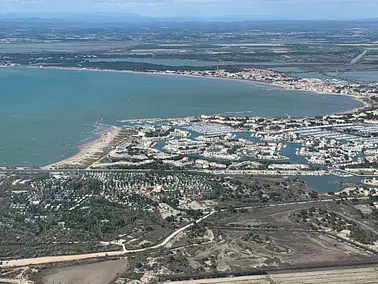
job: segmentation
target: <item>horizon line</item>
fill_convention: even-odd
[[[50,12],[46,11],[36,12],[21,11],[19,12],[14,11],[10,12],[0,12],[0,16],[10,16],[16,15],[34,18],[42,18],[49,19],[51,15],[51,19],[58,17],[56,16],[91,15],[104,15],[102,16],[111,15],[116,15],[120,16],[125,15],[137,17],[141,20],[147,20],[151,21],[158,20],[172,20],[179,21],[181,18],[183,22],[192,21],[221,22],[262,22],[269,21],[304,22],[319,21],[317,22],[326,21],[334,22],[353,21],[378,21],[378,17],[362,18],[364,17],[356,18],[311,18],[298,18],[292,19],[285,17],[280,18],[278,17],[267,15],[244,15],[246,14],[235,15],[199,16],[192,15],[184,16],[149,16],[136,13],[124,12],[113,12],[91,11],[82,11],[76,12],[72,11],[60,12]],[[112,20],[115,21],[120,20],[118,19],[120,18]],[[0,17],[0,21],[4,19]],[[236,18],[240,17],[240,19]]]

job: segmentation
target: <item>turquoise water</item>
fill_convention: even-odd
[[[332,176],[299,176],[299,179],[304,181],[307,183],[308,187],[319,192],[339,192],[348,187],[349,187],[353,186],[349,183],[357,184],[355,185],[360,185],[361,183],[361,178],[357,177],[340,177],[334,176],[330,175]],[[342,183],[339,182],[342,181]]]
[[[304,72],[304,70],[296,67],[275,67],[273,68],[269,68],[271,69],[278,72],[293,73],[297,73]]]
[[[346,79],[366,82],[378,82],[378,71],[371,71],[369,72],[345,72],[340,76]]]
[[[174,117],[218,113],[246,114],[254,116],[303,115],[323,115],[328,113],[344,111],[359,106],[359,103],[347,97],[331,96],[291,91],[244,82],[199,78],[144,74],[28,68],[2,68],[0,72],[0,166],[39,166],[60,160],[75,153],[77,145],[88,139],[93,138],[94,122],[103,118],[105,123],[114,124],[121,119],[151,117]]]

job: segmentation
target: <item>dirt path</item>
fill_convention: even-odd
[[[372,232],[377,235],[378,235],[378,231],[376,231],[376,230],[361,222],[353,218],[347,216],[343,214],[338,212],[332,211],[334,213],[340,217],[348,220],[358,224],[362,227]]]
[[[342,213],[331,210],[329,206],[327,204],[327,208],[329,211],[334,213],[341,218],[343,218],[349,221],[353,222],[370,231],[378,236],[378,231],[373,228],[370,227],[362,222],[357,220]],[[345,212],[344,209],[343,211]]]
[[[33,282],[27,281],[29,280],[19,279],[14,279],[0,278],[0,283],[19,284],[30,284]]]
[[[106,252],[86,254],[76,255],[55,256],[41,257],[37,258],[19,259],[4,261],[1,263],[0,267],[19,267],[33,265],[43,264],[57,262],[65,262],[95,258],[98,258],[114,256],[120,256],[124,254],[124,251],[114,251],[110,252]]]
[[[139,249],[131,250],[127,250],[124,245],[122,245],[123,249],[120,251],[116,251],[95,253],[78,255],[53,256],[47,257],[34,258],[22,259],[18,259],[6,261],[1,261],[0,267],[19,267],[33,265],[50,263],[61,262],[65,262],[81,260],[89,259],[94,258],[103,258],[108,257],[121,256],[125,254],[142,252],[144,251],[151,250],[166,246],[167,244],[179,234],[195,224],[199,223],[206,219],[215,213],[215,211],[211,211],[210,213],[194,222],[191,223],[179,229],[172,233],[160,243],[156,245],[150,247]]]

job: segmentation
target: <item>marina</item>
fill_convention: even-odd
[[[249,115],[258,116],[303,115],[321,115],[349,110],[360,106],[357,101],[348,97],[339,97],[275,88],[267,90],[263,85],[245,82],[148,74],[137,74],[117,72],[93,72],[89,71],[25,68],[1,68],[0,73],[0,83],[3,94],[0,109],[1,126],[0,131],[8,134],[3,136],[0,146],[0,165],[5,166],[40,166],[52,163],[74,155],[77,151],[77,146],[97,136],[94,124],[98,119],[103,119],[104,123],[119,125],[116,121],[130,119],[178,117],[218,113],[245,111],[247,106],[250,111]],[[10,134],[9,129],[13,130]]]

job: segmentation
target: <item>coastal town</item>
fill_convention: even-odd
[[[317,23],[230,23],[224,27],[217,23],[162,23],[108,26],[86,25],[74,28],[75,24],[47,19],[23,25],[0,20],[0,82],[5,99],[0,107],[3,123],[7,127],[0,144],[0,283],[31,284],[73,284],[238,283],[291,284],[340,282],[354,284],[375,283],[377,278],[378,234],[378,85],[375,75],[378,55],[377,24],[368,22]]]
[[[9,211],[0,225],[8,229],[1,247],[4,258],[1,265],[7,271],[22,266],[44,265],[51,262],[59,263],[81,259],[85,260],[115,258],[132,255],[133,271],[139,273],[144,282],[186,279],[186,273],[214,273],[234,271],[231,267],[243,267],[237,261],[241,256],[258,261],[242,264],[251,269],[299,264],[306,256],[299,248],[285,240],[293,234],[313,250],[321,250],[324,245],[332,243],[332,259],[345,258],[347,264],[356,258],[370,264],[378,253],[378,229],[375,221],[378,215],[378,183],[376,176],[378,133],[377,84],[351,84],[346,82],[315,79],[293,79],[286,74],[260,69],[236,73],[181,73],[177,75],[226,77],[238,80],[250,80],[282,87],[327,94],[352,96],[361,102],[360,107],[348,112],[306,117],[256,117],[243,115],[233,116],[219,114],[174,118],[119,119],[112,127],[99,121],[95,124],[101,128],[97,139],[81,147],[77,155],[44,167],[0,169],[0,186],[7,201]],[[334,176],[335,187],[311,187],[304,181],[306,176],[318,179]],[[14,237],[18,243],[31,242],[33,249],[29,251],[15,249]],[[135,279],[135,275],[126,273],[119,283],[126,283]],[[209,246],[211,253],[198,253],[195,246]],[[29,231],[40,232],[35,235],[22,233],[25,223]],[[160,257],[163,250],[170,250],[168,259]],[[328,263],[326,259],[319,257],[314,263]],[[164,278],[157,265],[165,267]],[[236,258],[225,255],[225,251],[235,254]],[[173,262],[185,263],[180,269]],[[282,219],[275,217],[286,213],[287,218]],[[52,235],[56,241],[52,243],[48,240]]]
[[[361,102],[361,107],[344,113],[313,117],[264,117],[213,115],[202,115],[197,117],[118,120],[118,127],[113,127],[113,132],[106,132],[99,141],[101,145],[105,144],[108,151],[97,156],[92,163],[84,163],[92,148],[97,149],[96,141],[78,154],[77,168],[99,169],[138,169],[161,168],[168,170],[192,170],[200,172],[211,172],[215,174],[297,175],[324,175],[351,176],[362,173],[377,162],[377,147],[378,139],[377,84],[351,84],[337,80],[332,81],[316,79],[298,79],[290,77],[286,74],[263,69],[255,69],[237,73],[230,73],[225,71],[180,73],[181,75],[222,77],[256,81],[299,90],[352,96]],[[62,161],[55,165],[50,165],[48,169],[73,169],[72,164]],[[129,134],[114,140],[109,138],[110,133],[121,130]]]
[[[378,94],[378,83],[375,82],[362,85],[360,84],[351,84],[337,77],[331,79],[307,78],[295,78],[283,72],[279,72],[266,68],[255,68],[238,71],[229,71],[220,69],[216,70],[192,71],[165,71],[161,72],[153,70],[149,72],[156,73],[189,76],[194,76],[229,79],[242,80],[262,83],[289,89],[314,92],[319,93],[341,95],[348,95],[358,97],[356,98],[374,96]]]
[[[258,69],[247,69],[241,72],[228,72],[224,70],[210,71],[173,72],[167,71],[164,74],[221,78],[229,78],[263,83],[281,87],[327,94],[352,96],[362,104],[359,108],[344,113],[313,117],[254,117],[241,114],[237,116],[217,115],[203,115],[194,117],[174,118],[129,119],[117,121],[117,126],[102,125],[106,130],[99,134],[99,139],[83,146],[78,155],[42,168],[47,170],[72,169],[139,169],[143,170],[161,168],[168,170],[191,170],[216,174],[245,174],[268,175],[312,175],[316,176],[327,175],[349,176],[362,173],[377,162],[378,113],[376,109],[378,90],[377,83],[353,84],[340,80],[304,79],[294,78],[284,73],[260,68]]]

